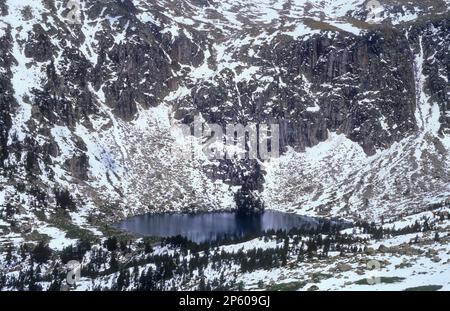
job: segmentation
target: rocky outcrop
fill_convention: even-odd
[[[13,59],[9,53],[9,49],[11,48],[11,42],[12,38],[7,31],[0,39],[0,80],[0,167],[3,167],[5,161],[8,157],[8,139],[9,133],[12,123],[11,116],[15,102],[13,95],[14,91],[10,80],[12,75],[10,69],[13,62]]]

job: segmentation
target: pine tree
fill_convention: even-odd
[[[113,252],[117,250],[117,244],[118,242],[116,237],[110,237],[105,241],[104,245],[107,249],[108,251]]]
[[[32,253],[33,260],[38,263],[43,263],[47,262],[50,258],[52,254],[52,250],[45,244],[41,241],[34,249]]]
[[[326,239],[324,241],[323,255],[326,257],[328,257],[328,255],[330,248],[330,240],[327,236]]]
[[[120,291],[124,288],[127,288],[129,285],[129,270],[121,270],[117,279],[117,286],[119,291]]]
[[[110,268],[111,272],[115,272],[118,271],[119,267],[119,265],[117,261],[115,253],[113,252],[111,256],[110,264]]]
[[[50,285],[48,289],[48,291],[60,291],[61,289],[61,282],[57,279],[55,279]]]
[[[438,232],[435,232],[434,240],[435,242],[439,242],[440,239],[439,234]]]
[[[10,244],[7,248],[6,259],[5,257],[7,264],[10,264],[12,259],[12,247]]]

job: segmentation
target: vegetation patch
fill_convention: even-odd
[[[38,231],[34,230],[31,233],[24,236],[25,241],[32,242],[42,242],[40,241],[47,243],[51,240],[49,236],[45,234],[39,233]]]
[[[78,227],[71,222],[70,216],[66,213],[62,211],[58,211],[47,220],[49,224],[54,226],[63,231],[66,232],[66,237],[72,239],[83,239],[93,241],[96,239],[92,232],[86,229]]]
[[[423,286],[413,287],[405,289],[405,291],[437,291],[441,289],[442,289],[443,286],[441,285],[425,285],[427,286]]]
[[[406,279],[402,277],[380,277],[380,283],[387,284],[397,283],[402,281]],[[369,284],[367,279],[365,278],[366,279],[362,279],[355,282],[355,284],[360,285],[376,285],[376,283],[374,284]]]
[[[286,283],[269,285],[266,289],[268,291],[296,291],[302,288],[306,285],[306,282],[289,282],[291,283]]]

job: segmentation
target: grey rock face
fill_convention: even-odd
[[[13,60],[11,56],[7,52],[11,45],[11,38],[9,34],[5,34],[0,40],[1,46],[5,48],[0,49],[0,67],[5,69],[0,72],[0,111],[1,115],[0,120],[0,167],[3,167],[3,163],[8,157],[8,134],[11,127],[11,121],[12,107],[14,104],[13,89],[10,81],[11,77],[11,73],[9,69],[12,64]]]

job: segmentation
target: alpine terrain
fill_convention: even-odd
[[[161,290],[182,289],[361,290],[450,289],[450,0],[217,0],[0,0],[0,290]],[[286,231],[277,230],[197,244],[182,237],[143,237],[119,230],[115,223],[142,214],[242,211],[246,214],[257,214],[270,210],[317,218],[317,226]],[[181,130],[182,125],[192,126],[195,120],[224,127],[238,124],[279,125],[278,156],[267,159],[211,158],[204,154],[205,140]],[[80,275],[73,283],[65,281],[74,259],[79,263]],[[231,148],[219,143],[216,150]]]

